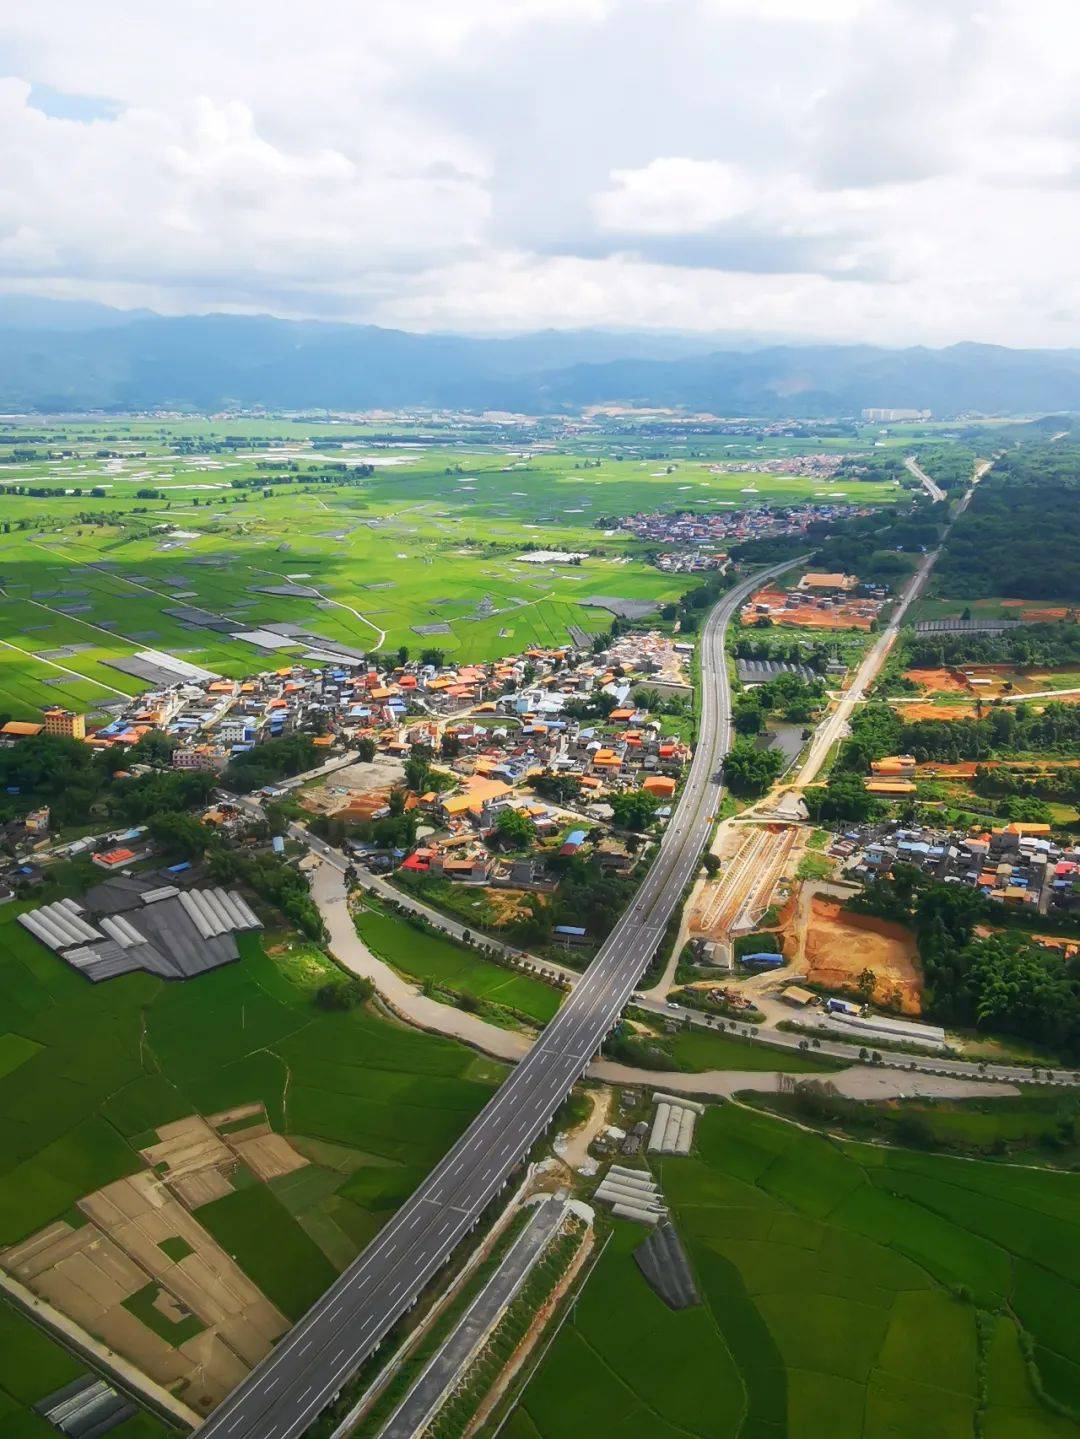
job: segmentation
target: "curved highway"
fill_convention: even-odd
[[[451,1254],[553,1116],[612,1028],[658,946],[666,925],[700,859],[721,793],[721,764],[730,744],[730,699],[724,647],[725,630],[734,611],[762,581],[791,567],[791,559],[736,586],[710,611],[701,639],[702,692],[699,740],[680,801],[643,883],[580,981],[530,1051],[438,1166],[346,1271],[199,1429],[200,1439],[296,1439],[340,1390]]]

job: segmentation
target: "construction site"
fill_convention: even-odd
[[[722,947],[728,947],[737,936],[751,932],[781,892],[786,896],[785,879],[790,879],[799,832],[799,826],[769,823],[760,825],[731,825],[722,841],[720,873],[701,888],[690,918],[689,935]]]

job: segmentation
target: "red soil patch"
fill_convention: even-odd
[[[897,712],[904,721],[909,722],[928,720],[956,720],[976,717],[973,705],[960,705],[925,703],[916,703],[896,705]]]
[[[812,900],[806,935],[807,978],[828,988],[856,992],[858,975],[866,968],[872,969],[879,979],[875,997],[880,1001],[891,1000],[894,991],[899,991],[903,1014],[920,1014],[923,983],[914,936],[903,926],[871,916],[847,912],[838,904],[815,896]]]
[[[961,762],[952,764],[933,762],[916,765],[916,775],[920,778],[944,778],[967,779],[974,778],[979,767],[975,762]]]
[[[1035,608],[1031,609],[1022,609],[1020,619],[1026,623],[1040,623],[1058,621],[1068,618],[1069,612],[1063,608]]]
[[[815,605],[787,606],[784,592],[766,587],[754,595],[741,616],[742,626],[753,626],[761,616],[753,611],[757,605],[767,605],[770,611],[767,616],[773,624],[780,626],[841,630],[858,629],[868,630],[879,606],[866,601],[859,601],[826,610]]]
[[[904,671],[904,678],[918,685],[924,693],[967,693],[967,685],[951,670],[946,668],[934,669],[923,669],[915,668]]]

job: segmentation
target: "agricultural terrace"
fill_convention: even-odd
[[[307,626],[326,639],[368,650],[437,647],[460,663],[567,641],[569,624],[591,634],[611,625],[611,611],[580,602],[594,597],[665,603],[680,596],[687,578],[656,571],[634,537],[598,530],[598,517],[660,506],[742,507],[844,496],[852,502],[889,502],[901,492],[891,485],[854,480],[839,487],[809,476],[712,472],[713,454],[664,461],[602,453],[542,444],[527,450],[399,437],[392,443],[370,441],[356,425],[339,441],[327,427],[280,422],[128,422],[98,427],[49,421],[20,441],[0,434],[0,527],[5,537],[0,579],[0,712],[27,719],[51,703],[84,712],[139,691],[142,683],[108,663],[147,648],[160,650],[235,678],[300,655],[296,645],[269,651],[166,611],[198,607],[253,629],[282,621]],[[526,563],[518,558],[529,548],[586,555],[578,562]],[[63,496],[17,494],[14,487],[65,489]],[[286,596],[264,593],[283,584],[293,588]]]
[[[452,1042],[390,1023],[363,1008],[331,1013],[314,1003],[318,989],[341,973],[309,944],[248,934],[240,937],[241,961],[184,984],[169,984],[142,972],[91,986],[14,922],[18,903],[0,910],[0,1010],[4,1031],[25,1043],[0,1045],[0,1246],[13,1243],[58,1218],[79,1222],[73,1206],[87,1192],[145,1168],[137,1149],[155,1142],[157,1126],[194,1114],[212,1114],[243,1104],[261,1103],[271,1124],[312,1162],[304,1168],[237,1191],[195,1212],[290,1318],[298,1317],[324,1284],[353,1257],[463,1130],[502,1078],[502,1067]]]
[[[698,1155],[661,1160],[660,1178],[694,1269],[703,1304],[680,1312],[669,1311],[638,1272],[630,1251],[645,1237],[641,1227],[617,1222],[612,1241],[504,1432],[511,1439],[567,1439],[610,1431],[628,1439],[751,1439],[857,1439],[971,1439],[1065,1439],[1079,1432],[1080,1376],[1080,1177],[832,1140],[731,1105],[710,1108],[698,1128]]]

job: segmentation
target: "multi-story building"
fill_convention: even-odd
[[[44,734],[78,740],[86,739],[85,723],[85,716],[57,707],[53,707],[44,711]]]

